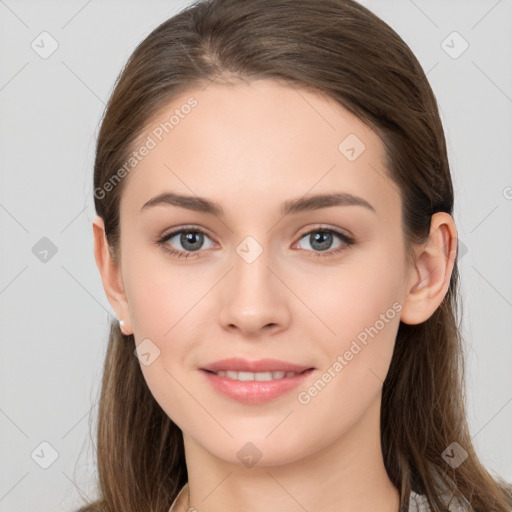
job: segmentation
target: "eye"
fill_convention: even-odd
[[[187,258],[194,252],[199,252],[203,245],[205,240],[205,237],[211,240],[205,232],[198,228],[193,228],[181,228],[170,233],[163,235],[156,243],[161,246],[165,250],[174,256]],[[182,245],[183,249],[176,250],[171,245]]]
[[[178,258],[183,257],[187,258],[191,256],[195,257],[194,252],[201,252],[206,238],[211,240],[209,236],[200,228],[192,227],[183,227],[162,236],[156,243],[161,246],[165,251]],[[301,236],[300,240],[305,239],[312,249],[311,256],[322,257],[332,256],[348,248],[355,243],[355,240],[349,236],[335,229],[319,227],[309,231]],[[333,241],[336,238],[341,241],[336,248],[331,249]],[[181,245],[182,249],[175,249],[175,245]],[[213,246],[217,245],[212,240]]]
[[[313,250],[311,256],[315,256],[325,257],[334,255],[346,249],[355,243],[355,240],[347,235],[331,228],[316,228],[311,230],[303,235],[300,240],[305,239],[309,245]],[[329,250],[332,246],[334,238],[338,238],[342,242],[333,250]]]

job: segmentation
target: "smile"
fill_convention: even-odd
[[[300,373],[292,372],[277,371],[269,372],[261,372],[253,373],[255,372],[220,371],[214,372],[216,376],[225,377],[229,379],[241,381],[268,381],[291,377],[298,375]]]
[[[301,372],[283,371],[252,372],[244,371],[223,370],[213,371],[202,369],[201,373],[205,376],[207,381],[214,390],[222,396],[244,404],[255,405],[271,401],[284,396],[297,387],[304,383],[305,381],[315,370],[311,368]]]

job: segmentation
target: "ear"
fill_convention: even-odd
[[[121,331],[126,335],[133,333],[127,298],[125,293],[119,261],[115,261],[112,255],[105,232],[104,221],[100,216],[96,215],[93,221],[94,247],[94,252],[95,258],[101,277],[106,295],[119,320],[123,320],[124,324]]]
[[[447,212],[438,212],[432,216],[429,238],[423,245],[416,249],[416,259],[414,267],[410,271],[407,283],[406,293],[401,314],[401,322],[412,325],[422,323],[428,319],[436,310],[443,300],[447,292],[457,253],[457,232],[453,218]]]

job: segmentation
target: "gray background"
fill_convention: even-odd
[[[0,511],[70,511],[79,506],[79,490],[93,497],[95,472],[91,428],[94,435],[101,370],[107,339],[107,324],[112,311],[104,293],[93,255],[92,221],[94,214],[92,195],[92,165],[99,120],[118,73],[133,49],[153,28],[191,2],[163,1],[44,1],[0,0],[0,42],[2,53],[0,76],[0,149],[1,161],[0,214],[0,312],[1,342],[0,373]],[[460,264],[464,305],[464,333],[467,345],[467,400],[471,433],[482,462],[492,471],[512,481],[512,372],[512,284],[511,273],[512,251],[512,128],[512,1],[366,0],[361,2],[394,27],[418,56],[437,97],[446,131],[456,193],[455,219],[462,245]],[[39,52],[51,50],[49,36],[37,37],[45,30],[58,42],[58,49],[45,60],[30,46],[35,39]],[[48,238],[58,251],[41,262],[42,248],[49,246]],[[466,40],[469,48],[458,57]]]

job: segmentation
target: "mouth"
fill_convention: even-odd
[[[276,378],[282,378],[291,373],[299,374],[311,368],[310,366],[302,365],[280,360],[267,358],[258,360],[249,360],[235,357],[214,362],[204,366],[200,369],[216,373],[219,372],[232,372],[244,374],[267,374],[269,373],[278,375]],[[279,375],[279,372],[284,372],[284,375]],[[266,377],[262,380],[268,380]]]
[[[267,381],[278,380],[297,376],[313,370],[313,368],[311,368],[301,372],[285,371],[252,372],[227,370],[224,371],[220,370],[219,371],[203,370],[219,377],[224,377],[228,379],[245,382],[256,381]]]
[[[246,404],[254,405],[264,403],[285,395],[303,383],[316,369],[312,367],[301,366],[281,361],[268,359],[256,361],[249,361],[237,358],[216,362],[199,369],[213,389],[224,397]]]

